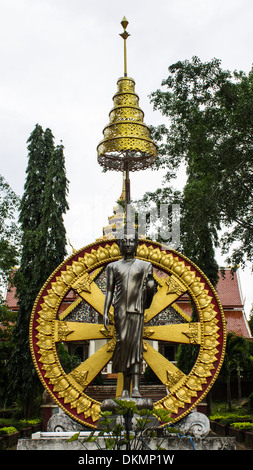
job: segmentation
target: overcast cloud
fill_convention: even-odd
[[[103,174],[97,162],[96,148],[102,137],[103,128],[109,121],[108,115],[113,105],[112,98],[116,90],[117,79],[123,75],[123,42],[119,35],[122,31],[121,20],[125,15],[129,22],[127,30],[131,35],[128,41],[128,74],[135,79],[141,107],[145,114],[144,123],[155,125],[164,121],[159,112],[154,112],[148,98],[150,93],[160,87],[162,79],[166,78],[169,65],[179,60],[190,59],[195,54],[203,61],[208,61],[215,57],[221,59],[223,68],[231,70],[243,70],[248,73],[252,65],[253,0],[124,0],[0,0],[0,148],[1,162],[0,171],[17,194],[22,195],[27,163],[27,139],[37,123],[52,130],[57,145],[62,140],[65,150],[67,175],[70,182],[69,204],[70,209],[65,219],[67,235],[74,247],[78,249],[93,241],[102,234],[102,227],[108,223],[107,219],[121,191],[122,178],[120,173],[110,172]],[[155,189],[161,181],[161,174],[148,170],[131,176],[132,197],[137,199],[147,190]],[[252,290],[252,279],[248,272],[241,273],[243,296],[247,295],[246,310],[248,314],[253,299]],[[183,184],[183,178],[178,184]]]

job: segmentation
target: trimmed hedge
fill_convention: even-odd
[[[253,423],[251,422],[234,422],[236,423],[231,423],[231,425],[230,426],[236,429],[241,430],[253,432]]]
[[[247,422],[252,422],[252,415],[245,415],[232,412],[229,413],[219,414],[220,413],[212,415],[209,417],[210,421],[214,421],[224,425],[231,425],[232,423]]]
[[[23,429],[28,427],[37,425],[37,424],[41,423],[41,419],[37,419],[25,420],[26,419],[19,420],[12,418],[0,418],[0,428],[7,427],[12,427],[16,428],[16,431],[19,431]]]
[[[17,432],[18,430],[13,426],[8,426],[0,428],[0,436],[3,436],[7,434],[12,434]]]

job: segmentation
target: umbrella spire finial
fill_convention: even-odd
[[[131,35],[126,31],[126,29],[129,23],[128,22],[125,16],[124,16],[121,22],[121,24],[124,30],[124,32],[120,34],[124,41],[124,75],[126,78],[127,74],[127,55],[126,46],[126,42],[127,38]]]

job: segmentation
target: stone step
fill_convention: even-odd
[[[86,394],[95,400],[102,401],[108,398],[112,398],[116,396],[116,384],[112,385],[107,385],[90,385],[85,391]],[[140,385],[140,393],[143,398],[150,398],[154,401],[158,401],[166,395],[166,389],[164,385]]]

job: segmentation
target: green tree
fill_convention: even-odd
[[[196,56],[191,61],[177,62],[169,67],[169,75],[162,83],[162,88],[152,93],[151,100],[155,109],[160,111],[167,120],[165,124],[152,129],[152,136],[158,146],[158,158],[156,164],[157,169],[163,168],[168,170],[161,187],[153,193],[146,193],[139,204],[164,203],[170,204],[179,201],[181,207],[180,232],[180,244],[177,248],[198,265],[215,286],[218,280],[218,265],[215,258],[215,249],[221,244],[225,253],[237,240],[238,244],[229,262],[235,264],[242,263],[247,259],[252,259],[252,181],[253,85],[253,71],[247,74],[222,70],[220,61],[216,59],[204,64]],[[189,373],[196,357],[196,352],[183,344],[179,349],[177,359],[180,367]],[[172,190],[171,181],[176,175],[181,163],[186,167],[187,181],[180,194]],[[225,227],[227,232],[220,241],[219,231]]]
[[[49,161],[47,175],[45,184],[44,201],[42,212],[42,218],[38,228],[37,238],[38,242],[37,247],[37,271],[40,275],[41,279],[45,280],[45,274],[48,278],[54,268],[60,264],[66,255],[66,232],[65,232],[63,216],[68,209],[67,197],[68,183],[65,168],[64,147],[59,144],[51,153],[51,157]]]
[[[193,57],[191,61],[177,62],[169,67],[169,77],[162,82],[163,90],[158,90],[150,95],[154,108],[160,110],[163,115],[169,118],[168,126],[163,125],[153,130],[153,135],[159,145],[159,156],[157,167],[169,168],[169,179],[182,162],[186,164],[188,179],[184,192],[184,198],[186,214],[187,245],[191,248],[192,243],[190,233],[201,250],[204,246],[210,263],[213,249],[218,242],[218,231],[226,226],[227,232],[222,238],[222,250],[227,253],[236,240],[237,245],[228,261],[236,265],[253,259],[253,225],[252,221],[253,183],[252,173],[253,145],[253,70],[248,74],[223,70],[218,58],[203,64],[198,57]],[[198,257],[207,259],[206,256],[201,256],[198,248]],[[212,260],[211,272],[216,267]]]
[[[219,267],[215,258],[215,249],[218,245],[218,235],[217,230],[211,219],[209,219],[205,204],[205,197],[199,198],[200,193],[197,188],[200,186],[198,179],[195,175],[189,174],[188,179],[182,193],[182,204],[181,235],[183,251],[207,276],[214,286],[217,284],[219,276]]]
[[[10,374],[10,381],[9,394],[16,400],[21,399],[23,403],[25,416],[29,416],[33,408],[33,401],[40,388],[39,382],[31,358],[29,344],[29,322],[34,302],[39,292],[49,275],[64,260],[66,243],[66,235],[62,216],[68,208],[66,199],[68,188],[68,183],[65,173],[65,165],[62,145],[54,147],[54,138],[50,129],[43,130],[37,123],[28,140],[28,157],[27,176],[20,208],[20,221],[22,233],[22,250],[20,267],[15,278],[19,308],[17,320],[13,334],[13,350],[9,366]]]
[[[2,300],[0,307],[0,323],[1,327],[0,330],[0,406],[5,407],[8,403],[8,398],[6,392],[6,385],[9,379],[8,374],[7,366],[8,362],[12,349],[12,343],[11,341],[13,328],[16,318],[16,312],[11,312]]]
[[[231,385],[231,378],[233,374],[236,374],[238,382],[238,397],[241,398],[241,385],[240,381],[241,371],[245,368],[246,370],[250,363],[250,358],[249,343],[244,337],[236,335],[232,333],[228,333],[227,337],[227,341],[224,362],[222,368],[222,374],[225,378],[227,383],[227,398],[228,408],[230,412],[232,408]]]
[[[179,244],[173,247],[184,254],[198,265],[198,266],[208,277],[214,286],[218,283],[218,265],[215,259],[215,248],[218,244],[218,236],[216,230],[207,219],[205,207],[200,204],[198,209],[192,196],[195,186],[193,178],[189,177],[185,187],[181,192],[166,186],[158,189],[154,192],[145,193],[142,199],[136,202],[135,206],[139,214],[144,210],[147,214],[147,218],[148,236],[152,239],[170,246],[170,239],[168,243],[163,239],[158,230],[157,236],[157,227],[152,226],[151,218],[149,215],[152,210],[152,206],[158,207],[158,217],[160,204],[167,204],[170,209],[176,204],[180,206],[180,220],[178,224],[180,228],[180,235]],[[167,218],[160,218],[160,221],[163,226],[167,223],[168,234],[172,234],[172,220],[171,213],[169,210]]]
[[[196,362],[199,351],[199,346],[190,344],[180,344],[176,355],[177,367],[184,373],[188,375]],[[198,321],[197,312],[196,314],[196,310],[193,306],[193,311],[192,315],[191,322],[195,322]]]
[[[20,235],[19,228],[16,222],[18,206],[19,206],[19,200],[18,198],[4,178],[4,177],[0,175],[0,289],[10,280],[10,276],[14,267],[18,263],[20,243]],[[0,294],[1,296],[1,289]]]
[[[20,243],[20,235],[18,226],[16,222],[16,216],[19,202],[18,198],[4,178],[0,174],[0,326],[1,324],[0,333],[0,400],[3,406],[6,404],[6,384],[8,379],[6,367],[11,350],[11,334],[16,315],[7,308],[4,300],[2,291],[6,286],[12,282],[13,276],[12,276],[14,267],[18,263]]]

